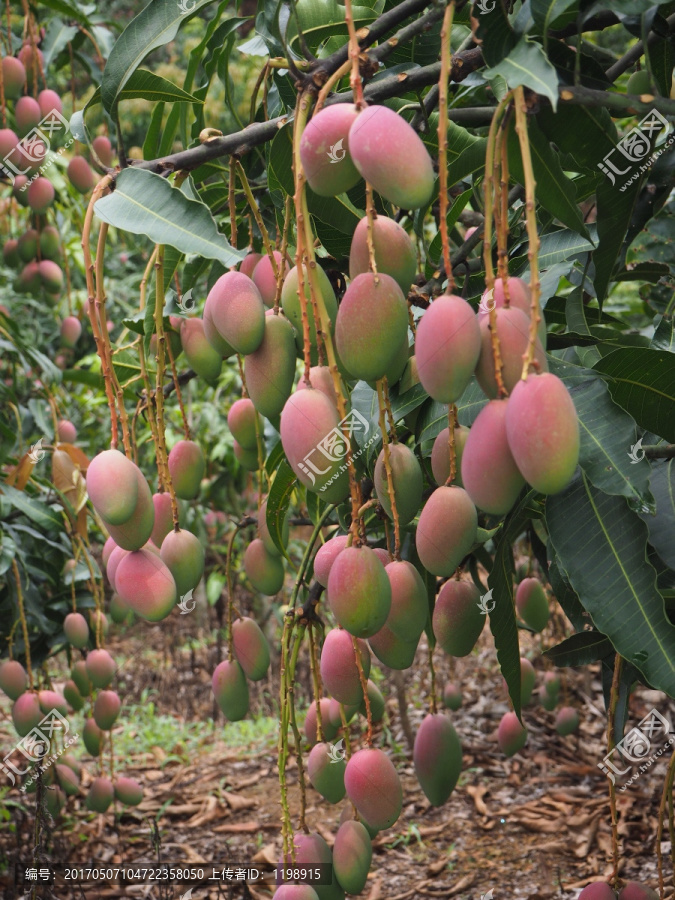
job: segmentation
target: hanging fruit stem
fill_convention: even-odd
[[[12,559],[11,565],[16,585],[19,616],[21,623],[24,642],[24,651],[26,663],[26,669],[29,680],[29,689],[32,691],[34,687],[33,674],[31,664],[30,647],[27,624],[24,607],[23,594],[19,570],[15,559]]]
[[[297,723],[294,696],[295,671],[300,648],[304,638],[305,626],[301,624],[298,628],[291,658],[291,662],[287,672],[287,693],[291,726],[294,736],[300,793],[299,827],[308,834],[308,829],[305,821],[306,811],[306,787],[302,751],[302,742]],[[317,718],[317,727],[319,721]]]
[[[236,204],[235,196],[236,180],[236,157],[230,157],[229,162],[228,193],[228,204],[230,219],[230,243],[233,248],[237,249],[237,227]]]
[[[351,0],[345,0],[345,21],[347,26],[349,37],[349,58],[351,62],[351,70],[350,85],[354,95],[354,102],[358,110],[364,108],[363,87],[359,67],[359,57],[360,51],[353,18]]]
[[[446,485],[451,485],[455,480],[457,473],[456,448],[455,439],[455,430],[457,423],[457,408],[455,404],[450,404],[448,408],[448,424],[449,434],[448,438],[449,450],[449,475],[446,481]]]
[[[527,127],[527,108],[524,97],[524,92],[522,86],[515,89],[515,101],[516,131],[519,139],[525,183],[526,203],[526,221],[528,237],[528,256],[530,267],[530,284],[531,300],[530,323],[528,346],[523,358],[522,379],[526,379],[534,360],[538,326],[541,319],[539,312],[540,283],[538,263],[538,254],[540,243],[537,231],[535,204],[535,183]]]
[[[244,169],[240,161],[235,158],[235,168],[243,189],[249,206],[253,214],[261,234],[265,250],[269,257],[271,262],[273,274],[275,279],[278,277],[278,269],[276,260],[270,240],[269,235],[252,192]],[[280,267],[283,269],[283,259]]]
[[[501,165],[499,185],[500,217],[500,226],[497,231],[498,255],[498,269],[504,293],[504,308],[508,308],[510,304],[510,298],[508,282],[508,243],[509,221],[508,195],[509,173],[507,131],[510,118],[510,107],[506,113],[500,131],[500,147]]]
[[[374,238],[374,224],[377,214],[374,206],[372,186],[366,180],[365,184],[366,200],[366,214],[367,218],[366,229],[366,233],[369,261],[369,271],[375,275],[374,283],[378,285],[379,281],[375,255]]]
[[[383,384],[384,378],[377,381],[376,385],[377,389],[379,413],[379,423],[382,436],[384,465],[387,479],[387,488],[391,511],[391,516],[394,526],[394,559],[400,559],[400,526],[396,502],[390,453],[389,440],[386,424]]]
[[[614,670],[608,710],[607,741],[607,753],[608,755],[615,749],[614,728],[615,716],[619,698],[619,690],[623,665],[623,660],[619,653],[616,653],[614,663]],[[619,855],[618,838],[618,825],[615,786],[612,780],[608,779],[609,796],[611,817],[613,872],[609,882],[616,886],[618,878]]]
[[[367,689],[367,681],[363,667],[357,638],[352,635],[352,643],[355,655],[355,660],[359,675],[361,686],[363,692],[367,723],[366,744],[368,748],[372,747],[372,714],[370,700]]]
[[[452,269],[447,221],[448,207],[447,163],[448,98],[448,87],[451,59],[451,36],[455,5],[453,0],[445,9],[440,37],[441,41],[441,70],[438,83],[439,93],[438,145],[439,151],[439,201],[440,227],[444,267],[447,278],[446,294],[452,294],[454,290],[454,281]]]

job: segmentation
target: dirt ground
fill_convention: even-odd
[[[576,706],[582,718],[579,734],[561,738],[553,728],[554,715],[534,700],[524,712],[529,734],[527,746],[511,760],[503,757],[496,744],[496,728],[507,704],[488,628],[471,657],[454,661],[453,679],[462,686],[463,706],[451,716],[463,745],[463,773],[459,784],[443,808],[432,808],[417,785],[401,719],[394,673],[384,669],[380,685],[388,705],[384,723],[376,729],[376,740],[389,748],[404,785],[404,808],[398,823],[375,838],[371,875],[362,896],[368,900],[406,900],[417,897],[472,899],[573,900],[588,881],[610,876],[612,852],[608,782],[598,767],[605,753],[603,702],[598,671],[566,671],[562,703]],[[210,676],[215,664],[208,611],[198,608],[196,616],[173,616],[159,627],[137,624],[109,638],[109,650],[124,662],[119,676],[125,705],[140,703],[139,711],[118,721],[113,737],[127,748],[115,768],[144,784],[144,800],[139,807],[95,817],[84,808],[84,795],[69,799],[66,811],[43,842],[40,859],[68,864],[119,866],[158,859],[210,869],[235,864],[275,863],[281,854],[279,790],[274,729],[235,744],[224,742],[222,717],[213,727]],[[668,751],[617,798],[621,878],[643,881],[658,890],[656,829]],[[6,900],[25,896],[14,884],[14,864],[32,865],[35,799],[6,788],[0,783],[0,887]],[[109,885],[99,880],[76,889],[39,887],[37,897],[186,899],[246,896],[204,883],[187,886]],[[414,667],[399,680],[413,732],[427,711],[420,698],[428,695],[429,677],[424,639]],[[198,752],[165,737],[153,744],[134,738],[158,716],[173,716],[179,737],[188,724],[201,735]],[[345,803],[332,807],[307,786],[307,823],[331,844]],[[661,693],[642,689],[632,697],[629,724],[634,726],[653,708],[674,722],[675,708]],[[274,674],[253,688],[253,715],[275,716],[278,689]],[[4,756],[16,741],[6,701],[0,704],[0,743]],[[666,898],[672,895],[673,867],[667,822],[662,843]],[[539,677],[548,665],[540,655],[541,640],[524,633],[522,647],[532,657]],[[296,823],[299,805],[297,766],[292,758],[288,768],[289,798]],[[434,656],[440,685],[450,676],[450,661],[438,650]],[[299,667],[300,702],[307,704],[308,672]],[[254,886],[250,898],[270,898],[270,892]],[[91,760],[82,787],[94,778]],[[352,741],[357,744],[361,726],[352,726]],[[153,841],[154,822],[160,839]]]

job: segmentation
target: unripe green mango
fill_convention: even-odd
[[[616,900],[616,894],[606,882],[595,882],[586,886],[579,895],[578,900]],[[647,898],[634,898],[634,900],[647,900]]]
[[[480,411],[471,428],[465,443],[462,459],[462,481],[465,489],[476,506],[488,513],[495,515],[505,515],[513,506],[524,485],[524,481],[512,456],[507,438],[506,421],[509,400],[503,399],[491,401]]]
[[[55,768],[56,772],[56,777],[59,785],[66,795],[73,796],[79,794],[79,780],[76,774],[66,765],[60,764],[56,764]]]
[[[372,723],[377,724],[383,720],[386,708],[383,695],[379,689],[372,680],[367,680],[367,692],[370,709]],[[367,718],[367,710],[365,697],[362,697],[358,710],[361,715]]]
[[[324,740],[329,741],[333,740],[336,736],[341,726],[341,721],[333,721],[331,714],[331,700],[325,696],[320,702],[321,720],[323,736]],[[303,729],[307,740],[312,746],[319,740],[316,710],[316,701],[312,701],[308,709],[305,719]]]
[[[44,214],[54,202],[55,196],[54,188],[49,179],[43,176],[40,176],[30,184],[27,192],[28,196],[28,203],[32,211],[39,215]]]
[[[578,730],[579,724],[579,715],[577,710],[572,707],[567,706],[561,708],[556,715],[555,726],[555,730],[562,736],[566,736],[571,734]]]
[[[2,58],[2,72],[4,95],[7,100],[17,100],[21,97],[26,81],[26,71],[24,66],[20,60],[13,56],[6,56]]]
[[[252,279],[239,272],[230,271],[220,277],[209,292],[206,303],[209,307],[212,322],[221,337],[239,353],[246,355],[258,349],[263,339],[265,327],[265,309],[262,298]]]
[[[151,622],[160,621],[168,616],[176,604],[177,596],[176,584],[169,569],[159,556],[147,549],[143,548],[124,557],[118,566],[115,578],[115,587],[120,597],[139,617]]]
[[[121,707],[121,701],[116,691],[104,690],[99,692],[94,703],[93,714],[94,719],[99,728],[104,731],[110,731],[118,717]]]
[[[16,660],[4,660],[0,666],[0,689],[12,700],[16,700],[28,689],[28,675],[21,663]]]
[[[57,261],[61,259],[60,238],[58,230],[53,226],[46,226],[41,230],[39,239],[41,254],[42,258]]]
[[[17,698],[12,707],[12,720],[16,731],[19,736],[23,737],[29,733],[42,719],[44,715],[40,707],[39,699],[36,693],[28,692],[24,692]]]
[[[350,894],[360,894],[365,887],[372,859],[372,842],[367,830],[361,822],[352,819],[343,822],[337,832],[333,848],[333,864],[337,880],[346,892]]]
[[[38,232],[34,229],[28,229],[25,233],[20,236],[18,240],[18,254],[20,258],[24,263],[28,263],[34,260],[37,254],[38,239]]]
[[[266,316],[263,340],[258,349],[244,358],[244,369],[247,388],[251,400],[259,413],[269,418],[273,418],[281,413],[291,393],[295,376],[296,359],[295,340],[293,327],[285,317],[272,314]]]
[[[51,295],[56,295],[60,292],[63,285],[63,274],[61,269],[57,263],[51,260],[41,260],[38,265],[41,284],[45,291]]]
[[[143,790],[141,786],[135,779],[128,777],[120,777],[114,783],[114,790],[115,798],[126,806],[137,806],[142,802],[143,796]]]
[[[515,712],[506,712],[502,718],[498,730],[498,744],[501,751],[508,757],[512,756],[525,746],[528,735],[527,731],[518,718]]]
[[[651,85],[650,73],[645,69],[631,73],[626,88],[626,93],[630,95],[640,95],[645,94],[654,95],[654,91]]]
[[[228,426],[233,436],[244,449],[257,452],[256,419],[261,436],[263,432],[261,419],[250,398],[246,397],[235,401],[229,411],[227,417]]]
[[[369,644],[376,657],[387,667],[397,670],[404,670],[410,668],[414,660],[420,637],[411,641],[404,641],[399,638],[385,625],[374,635],[369,638]]]
[[[234,349],[219,333],[214,323],[212,311],[212,306],[209,302],[208,296],[204,306],[202,319],[205,338],[211,346],[222,359],[228,358],[236,353]],[[178,354],[182,348],[179,344]],[[178,355],[174,350],[174,356]]]
[[[234,454],[241,466],[248,471],[256,471],[258,468],[258,459],[257,450],[250,450],[244,449],[235,439],[233,443]]]
[[[477,524],[477,515],[475,506],[464,489],[456,486],[443,486],[436,489],[426,503],[419,517],[416,535],[416,547],[421,563],[430,573],[441,576],[449,576],[453,574],[463,559],[469,552],[475,543]]]
[[[364,699],[352,636],[349,632],[343,629],[332,629],[326,636],[321,652],[320,669],[323,683],[327,691],[339,702],[346,706],[358,705]],[[370,656],[366,642],[359,639],[358,644],[361,664],[366,680],[370,671]]]
[[[95,758],[100,755],[104,743],[105,737],[103,732],[92,717],[86,720],[83,729],[83,742],[88,753]]]
[[[407,338],[408,320],[408,308],[404,296],[395,280],[386,274],[377,275],[367,272],[356,277],[347,289],[338,310],[335,329],[335,337],[337,350],[344,366],[353,377],[367,381],[374,381],[383,377],[396,358],[403,342]]]
[[[305,834],[299,833],[294,836],[293,841],[295,849],[295,863],[301,867],[319,863],[326,865],[332,865],[332,853],[325,840],[319,835],[315,833]],[[331,883],[326,885],[315,884],[314,888],[319,900],[344,900],[344,892],[337,882],[334,871],[333,871]],[[288,858],[285,863],[291,863]]]
[[[443,584],[436,600],[432,618],[432,624],[435,637],[442,649],[450,656],[461,657],[468,656],[476,644],[485,624],[486,617],[480,610],[480,593],[472,581],[451,579]]]
[[[364,546],[352,546],[344,549],[335,560],[330,572],[327,589],[330,607],[338,622],[351,634],[357,637],[369,637],[375,634],[386,622],[391,606],[391,586],[383,565],[371,548]]]
[[[255,589],[268,596],[272,596],[276,594],[282,589],[284,580],[284,566],[280,557],[271,555],[266,549],[262,540],[258,538],[249,543],[244,555],[244,569],[249,580]]]
[[[413,760],[416,777],[426,797],[433,806],[441,806],[446,802],[458,782],[461,771],[462,757],[462,748],[456,732],[446,714],[428,714],[422,722],[416,736],[413,751]]]
[[[536,632],[541,632],[547,625],[549,618],[549,604],[543,586],[536,578],[524,578],[517,587],[515,599],[517,610],[524,622]]]
[[[163,540],[160,551],[160,557],[171,573],[175,582],[177,598],[183,598],[196,588],[204,572],[205,556],[204,549],[199,539],[192,533],[184,529],[177,531],[172,529]]]
[[[114,800],[114,790],[112,782],[107,777],[98,777],[91,783],[85,802],[88,810],[102,814],[106,812]]]
[[[444,686],[443,699],[444,704],[449,710],[456,711],[462,706],[462,693],[460,688],[455,684],[449,682]]]
[[[405,525],[412,521],[420,508],[422,500],[423,482],[422,470],[413,451],[403,443],[389,444],[388,453],[393,485],[393,490],[397,513],[400,525]],[[391,520],[393,515],[385,463],[385,451],[383,447],[378,457],[374,471],[374,482],[377,498]]]
[[[437,436],[432,447],[431,462],[432,473],[438,485],[445,485],[449,476],[450,472],[449,428],[445,428]],[[469,429],[463,426],[459,426],[454,429],[454,435],[456,466],[456,475],[453,484],[464,487],[461,475],[461,465],[464,449],[469,433]]]
[[[215,669],[212,680],[212,688],[217,702],[226,719],[231,722],[242,720],[248,712],[249,706],[249,698],[248,685],[243,671],[240,665],[236,660],[231,661],[223,660]]]
[[[375,216],[373,223],[373,233],[372,237],[377,271],[391,276],[398,284],[406,298],[415,278],[417,266],[417,258],[414,244],[405,229],[394,220],[385,216]],[[359,222],[353,234],[349,258],[350,268],[350,279],[354,279],[357,275],[368,272],[370,265],[367,235],[367,217],[363,217]]]
[[[431,200],[435,179],[432,161],[422,141],[410,125],[394,111],[385,106],[373,105],[361,111],[349,132],[349,150],[354,163],[361,176],[383,197],[403,209],[417,209],[423,207]]]
[[[125,550],[136,551],[143,547],[150,539],[154,525],[154,507],[149,487],[141,471],[137,469],[136,473],[137,485],[137,500],[131,518],[119,525],[113,525],[104,520],[110,535],[118,546]]]
[[[268,528],[266,519],[267,515],[267,499],[261,505],[258,516],[258,532],[267,552],[273,556],[282,556],[273,541]],[[289,534],[289,518],[290,508],[286,510],[281,528],[281,538],[284,546],[288,546]]]
[[[170,493],[166,492],[153,494],[152,499],[155,518],[153,530],[151,536],[151,540],[155,546],[161,547],[163,541],[166,536],[173,528],[173,519]]]
[[[86,194],[93,189],[95,181],[95,175],[86,159],[81,156],[73,156],[70,161],[67,168],[67,175],[72,185],[82,194]]]
[[[353,754],[347,764],[345,772],[345,783],[347,795],[367,824],[379,830],[391,827],[400,816],[402,805],[402,789],[398,775],[389,757],[384,751],[377,749],[362,749]]]
[[[323,798],[332,803],[338,803],[345,797],[344,775],[346,764],[343,758],[334,759],[334,755],[330,752],[332,748],[330,744],[324,742],[315,744],[310,752],[307,763],[307,771],[310,782]]]
[[[255,620],[249,617],[243,617],[235,620],[232,626],[233,650],[236,658],[240,664],[247,678],[253,681],[259,681],[265,678],[269,669],[270,659],[269,645],[264,634]]]
[[[79,692],[73,680],[68,680],[65,684],[63,690],[64,697],[67,702],[74,711],[80,711],[84,705],[84,699]]]
[[[70,673],[70,676],[77,688],[81,696],[86,697],[92,692],[92,685],[86,668],[86,664],[84,660],[78,660],[73,666]]]
[[[530,661],[526,658],[520,658],[521,706],[525,706],[529,704],[531,700],[536,681],[536,672]]]
[[[295,341],[298,352],[302,356],[304,344],[302,315],[299,294],[298,266],[294,266],[287,274],[282,287],[281,298],[281,304],[284,314],[295,328]],[[338,308],[337,301],[330,281],[322,268],[317,265],[315,270],[319,287],[326,309],[330,323],[330,329],[332,334]],[[316,326],[308,272],[305,268],[303,272],[304,284],[304,295],[306,299],[312,365],[316,367],[318,356]]]
[[[418,571],[412,563],[404,560],[395,560],[385,565],[385,571],[390,582],[392,598],[390,612],[385,624],[400,641],[409,642],[419,638],[425,627],[429,614],[429,605],[426,587]]]
[[[206,337],[203,320],[196,317],[183,320],[180,331],[181,345],[187,361],[191,368],[210,385],[216,384],[222,368],[222,354],[216,350]]]
[[[198,496],[206,466],[205,460],[200,445],[190,440],[180,440],[173,447],[168,456],[169,471],[177,497],[186,500],[192,500]]]
[[[419,320],[415,342],[415,353],[418,375],[425,389],[433,399],[441,403],[456,403],[468,385],[480,356],[481,336],[478,321],[470,305],[461,297],[454,295],[442,295],[433,301]]]
[[[139,488],[138,474],[136,465],[118,450],[106,450],[96,455],[88,467],[86,477],[87,492],[97,513],[110,525],[120,525],[129,520],[133,514],[137,503]]]
[[[112,621],[116,624],[130,624],[134,618],[134,614],[127,602],[122,600],[117,593],[113,593],[110,602],[110,606],[109,610]]]
[[[353,104],[340,103],[324,108],[311,118],[303,132],[300,141],[300,155],[304,172],[310,187],[317,195],[330,197],[346,192],[356,185],[360,179],[360,175],[354,164],[349,151],[349,132],[359,114]]]
[[[495,311],[497,335],[499,340],[503,382],[507,392],[511,392],[521,378],[523,363],[523,355],[527,352],[529,340],[529,317],[516,307],[500,307]],[[498,397],[498,386],[496,380],[490,320],[487,316],[480,321],[481,343],[480,355],[476,368],[476,380],[485,394],[491,399]],[[535,358],[541,371],[549,371],[545,352],[538,337],[535,343]]]
[[[571,397],[566,387],[558,377],[550,373],[531,375],[517,384],[508,400],[505,422],[508,444],[517,466],[526,482],[542,494],[555,494],[563,490],[572,478],[578,463],[580,443],[578,417]]]
[[[89,639],[89,629],[86,620],[82,614],[74,612],[67,615],[64,621],[64,633],[69,643],[74,647],[78,649],[85,647]]]
[[[3,262],[10,268],[16,269],[20,267],[21,261],[18,250],[18,240],[13,238],[6,241],[3,246]]]
[[[107,688],[112,682],[116,670],[116,666],[114,660],[107,650],[98,648],[88,652],[85,662],[87,674],[93,687],[101,689]]]

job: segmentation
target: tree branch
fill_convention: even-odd
[[[626,54],[610,67],[605,73],[610,82],[614,82],[617,78],[633,65],[636,61],[642,57],[645,51],[643,41],[640,40],[628,50]],[[655,32],[651,31],[647,38],[647,46],[650,47],[662,40],[663,38]],[[675,13],[666,19],[670,34],[675,27]]]
[[[648,101],[642,101],[640,96],[621,94],[597,90],[579,86],[559,86],[560,99],[564,102],[589,107],[603,107],[618,115],[624,116],[632,114],[646,113],[655,110],[669,116],[675,117],[675,100],[661,97],[653,97]]]
[[[655,445],[642,447],[646,458],[651,459],[675,459],[675,444],[669,444],[667,445]]]

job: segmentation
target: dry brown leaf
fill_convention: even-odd
[[[222,791],[222,796],[225,801],[232,810],[237,811],[244,809],[256,807],[258,805],[258,801],[249,797],[243,797],[226,791]]]
[[[487,805],[483,802],[483,798],[489,791],[489,789],[483,785],[466,785],[466,791],[472,798],[477,811],[482,815],[488,816],[490,813]]]
[[[376,877],[373,882],[370,892],[368,896],[368,900],[381,900],[382,896],[382,881],[380,877]]]
[[[252,863],[266,863],[270,865],[276,865],[280,857],[280,854],[274,843],[272,843],[265,846],[253,856]]]
[[[229,824],[228,823],[214,827],[212,831],[216,833],[255,833],[261,831],[261,826],[258,822],[254,821],[236,824],[236,823]]]

